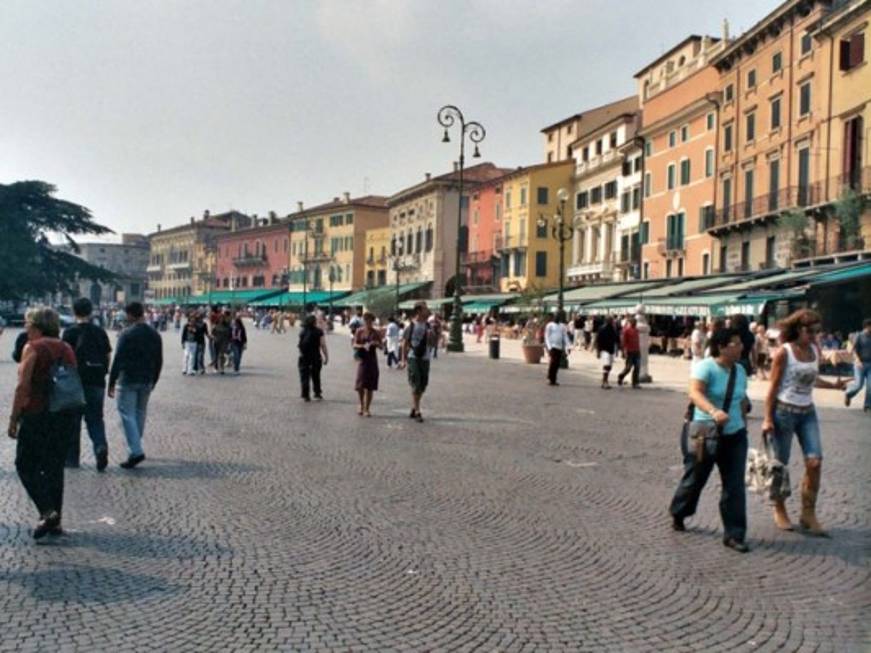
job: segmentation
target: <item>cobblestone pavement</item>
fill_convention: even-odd
[[[28,533],[35,516],[13,469],[13,442],[0,446],[0,650],[212,651],[217,650],[458,651],[868,651],[871,607],[869,470],[871,466],[871,419],[855,411],[821,411],[826,453],[820,516],[835,537],[829,540],[776,531],[761,500],[749,496],[751,554],[742,556],[721,546],[716,503],[719,483],[712,480],[687,534],[672,533],[665,510],[680,471],[676,433],[685,397],[656,387],[602,391],[581,375],[566,375],[558,389],[544,385],[544,367],[451,354],[435,362],[422,425],[409,420],[405,374],[383,369],[371,420],[355,415],[352,359],[345,337],[330,336],[334,359],[325,370],[327,402],[301,404],[292,353],[296,333],[274,336],[253,331],[243,376],[182,377],[176,333],[164,337],[169,363],[153,397],[145,444],[148,460],[132,473],[117,468],[125,454],[115,406],[107,408],[112,464],[107,474],[97,475],[89,451],[82,468],[67,474],[66,526],[72,533],[47,546],[34,545]],[[0,366],[0,417],[8,416],[15,369],[5,356]],[[9,331],[0,341],[4,353],[12,344]]]

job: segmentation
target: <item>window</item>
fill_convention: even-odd
[[[423,250],[423,231],[421,227],[419,227],[416,233],[415,244],[415,251],[420,252]]]
[[[345,225],[349,225],[353,224],[353,215],[354,214],[350,213],[345,215]]]
[[[766,240],[765,263],[765,268],[771,268],[775,267],[775,258],[776,236],[769,236]]]
[[[745,137],[747,142],[751,142],[755,140],[755,112],[746,114],[745,125]]]
[[[547,277],[547,251],[541,251],[536,253],[535,260],[535,275],[538,277]]]
[[[667,171],[667,189],[670,190],[674,189],[675,185],[675,164],[668,164]]]
[[[857,116],[844,123],[844,141],[842,164],[842,182],[851,188],[858,189],[861,183],[862,155],[862,148],[863,120],[862,116]]]
[[[799,206],[807,206],[810,201],[809,192],[810,162],[810,148],[804,147],[798,151],[798,202]]]
[[[330,216],[329,221],[330,226],[333,227],[337,226],[341,226],[343,223],[344,215],[333,215],[335,216]]]
[[[595,154],[597,155],[601,155],[603,150],[603,143],[602,139],[600,139],[596,141],[595,146]]]
[[[680,185],[686,185],[690,183],[691,174],[690,159],[683,159],[680,163]]]
[[[728,103],[733,100],[734,92],[734,88],[733,84],[728,84],[724,90],[724,102]]]
[[[407,254],[413,254],[414,252],[413,246],[414,242],[413,239],[413,235],[411,231],[408,231],[406,238],[406,250],[405,250]]]
[[[771,119],[770,126],[772,130],[777,129],[781,127],[781,97],[778,97],[771,100],[770,105],[770,113]]]
[[[598,204],[602,202],[602,187],[598,186],[591,189],[590,194],[590,204]]]
[[[633,164],[633,168],[634,172],[640,172],[642,168],[642,160],[640,156],[639,156],[634,159]]]
[[[722,203],[724,211],[724,217],[728,215],[732,200],[732,182],[731,178],[725,178],[722,183]]]
[[[644,279],[648,279],[649,277],[649,263],[644,261],[643,265],[643,269],[642,278]]]
[[[703,253],[702,258],[702,275],[707,276],[710,272],[710,255],[707,253]]]
[[[706,117],[706,130],[710,131],[710,130],[714,129],[715,123],[715,113],[708,113]]]
[[[666,278],[670,278],[672,274],[672,261],[673,260],[669,259],[666,262]]]
[[[522,206],[526,206],[527,204],[527,188],[523,186],[520,190],[520,201],[519,205]]]
[[[645,149],[645,157],[649,157],[652,156],[653,150],[652,140],[646,140],[644,145]]]
[[[750,248],[750,241],[742,242],[741,249],[740,265],[743,272],[749,270]]]
[[[618,141],[618,135],[616,131],[611,133],[609,137],[609,145],[610,149],[614,149],[617,147]]]
[[[548,204],[548,200],[549,190],[547,187],[537,187],[537,204],[544,205]]]
[[[617,184],[616,180],[608,182],[604,185],[604,195],[605,199],[615,199],[617,196]]]
[[[514,262],[513,276],[517,277],[524,276],[525,260],[525,252],[521,251],[515,251],[513,258]]]
[[[800,86],[799,99],[799,115],[804,116],[809,115],[811,111],[811,82],[809,81],[804,83]]]
[[[686,143],[689,139],[689,125],[685,125],[680,128],[681,138],[681,142]]]
[[[782,52],[776,52],[772,57],[772,74],[779,72],[782,68]]]
[[[652,190],[652,177],[651,172],[645,172],[644,177],[644,197],[650,197]]]
[[[676,132],[674,131],[670,131],[668,137],[668,146],[671,147],[675,147],[676,143]]]
[[[723,245],[720,247],[719,260],[719,270],[722,274],[727,271],[727,267],[728,249],[727,245]]]
[[[723,148],[726,153],[732,150],[732,142],[733,124],[728,124],[724,126],[723,139]]]
[[[505,192],[504,200],[505,208],[510,210],[511,206],[511,191],[509,190]]]
[[[800,47],[800,53],[802,56],[807,54],[811,52],[812,46],[812,38],[810,32],[806,32],[801,36]]]
[[[713,227],[714,225],[714,208],[712,204],[707,204],[700,207],[699,214],[699,231],[703,232]]]
[[[747,84],[748,88],[752,89],[756,87],[756,70],[751,68],[747,75]]]
[[[547,157],[547,162],[549,163],[553,162],[553,152],[548,152]]]
[[[623,177],[631,175],[632,171],[632,163],[628,160],[624,160],[621,167],[621,173]]]
[[[626,190],[621,194],[620,209],[621,213],[627,213],[630,211],[631,195],[630,191]]]
[[[589,195],[587,191],[583,191],[576,194],[576,209],[580,209],[587,208],[589,204]]]
[[[650,225],[649,221],[645,221],[641,223],[639,233],[639,238],[640,244],[644,245],[649,243],[649,229]]]
[[[860,31],[851,36],[840,41],[840,53],[839,51],[840,70],[845,71],[853,69],[864,61],[864,33]]]
[[[753,169],[749,169],[744,172],[745,209],[744,211],[745,217],[750,217],[753,213],[753,203],[754,181],[754,173]]]
[[[780,162],[779,159],[774,159],[769,162],[769,194],[768,209],[771,211],[778,209],[779,201],[779,178],[780,174],[779,167]]]
[[[586,146],[582,148],[582,160],[585,162],[589,160],[589,146]]]
[[[712,177],[714,174],[715,159],[714,154],[714,148],[708,148],[705,152],[705,177],[708,178]]]
[[[685,223],[685,213],[679,213],[667,216],[667,233],[666,242],[667,250],[682,250],[684,247]]]
[[[640,186],[635,186],[632,190],[632,202],[631,206],[632,210],[637,210],[640,208],[641,198]]]

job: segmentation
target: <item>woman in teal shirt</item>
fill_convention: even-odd
[[[744,409],[746,400],[747,380],[745,369],[738,363],[742,353],[742,343],[739,333],[732,329],[721,329],[713,335],[710,342],[711,356],[697,363],[693,369],[689,396],[694,407],[693,420],[717,424],[720,433],[716,454],[699,460],[692,447],[685,447],[683,476],[673,498],[670,509],[674,530],[685,531],[684,519],[694,514],[702,491],[715,464],[721,473],[722,489],[719,507],[724,529],[724,545],[742,553],[750,550],[745,542],[746,528],[746,499],[744,477],[748,445]],[[729,406],[724,406],[730,374],[734,371],[735,377],[733,394]]]

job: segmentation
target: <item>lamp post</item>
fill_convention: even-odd
[[[332,327],[333,313],[333,285],[335,278],[334,267],[331,262],[329,269],[329,321],[328,323],[330,331]]]
[[[480,158],[480,153],[477,145],[485,138],[486,133],[484,127],[479,123],[475,121],[466,122],[462,113],[459,108],[453,105],[446,105],[439,110],[437,114],[438,123],[445,128],[442,142],[446,143],[450,142],[448,129],[456,124],[458,125],[460,145],[458,167],[458,192],[457,239],[454,284],[454,298],[448,347],[450,351],[460,352],[464,350],[462,335],[462,310],[460,274],[460,237],[462,226],[463,183],[465,140],[468,135],[469,141],[475,144],[473,158]]]
[[[557,192],[558,206],[556,214],[552,218],[552,222],[541,213],[536,224],[541,228],[550,228],[552,237],[559,242],[559,278],[558,311],[563,311],[564,307],[564,253],[565,243],[572,239],[574,230],[572,223],[565,220],[565,207],[568,197],[568,193],[565,188],[560,188]]]
[[[302,262],[303,280],[303,291],[302,314],[304,317],[307,301],[307,275],[308,253],[308,224],[309,226],[308,218],[305,218],[304,225],[304,249]]]

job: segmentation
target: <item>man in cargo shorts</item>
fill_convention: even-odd
[[[429,381],[429,375],[431,348],[436,345],[434,331],[428,322],[429,312],[425,302],[421,301],[415,304],[411,321],[404,331],[402,339],[401,359],[400,366],[407,366],[409,383],[412,389],[412,398],[413,404],[409,417],[419,422],[424,422],[420,410],[420,401]]]

